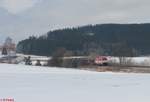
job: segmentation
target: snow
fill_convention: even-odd
[[[17,56],[22,57],[26,57],[30,56],[32,60],[48,60],[52,57],[43,56],[31,55],[19,54],[17,54]]]
[[[30,66],[18,65],[0,64],[0,98],[14,98],[16,102],[150,102],[150,93],[149,89],[150,83],[150,74],[118,73],[113,73],[109,72],[103,73],[86,71],[82,70],[71,69],[61,68],[39,67]]]
[[[125,60],[128,61],[130,62],[127,64],[130,64],[134,66],[150,66],[150,57],[148,56],[144,56],[146,57],[125,57]],[[110,61],[117,64],[119,63],[119,57],[111,57]]]

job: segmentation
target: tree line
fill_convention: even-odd
[[[26,54],[43,55],[50,56],[59,48],[64,48],[68,51],[71,51],[75,56],[78,55],[92,55],[96,54],[103,55],[107,55],[118,56],[117,54],[118,49],[122,50],[123,49],[125,50],[121,52],[128,52],[132,50],[136,56],[141,55],[145,55],[150,53],[150,46],[149,48],[150,42],[150,24],[100,24],[96,25],[89,25],[80,27],[72,28],[60,29],[52,31],[50,31],[45,35],[39,37],[33,36],[31,36],[27,39],[20,41],[17,46],[17,52],[23,53]],[[129,54],[123,54],[123,53],[119,55],[120,56],[129,56]]]

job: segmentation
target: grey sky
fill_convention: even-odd
[[[76,26],[80,26],[88,24],[114,23],[149,23],[150,21],[150,15],[149,11],[150,7],[150,1],[148,0],[0,0],[0,43],[5,37],[10,36],[17,41],[24,39],[31,35],[36,35],[38,36],[44,34],[50,30],[55,29],[69,27]]]

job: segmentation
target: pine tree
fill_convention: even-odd
[[[6,48],[4,47],[2,50],[2,55],[7,55],[8,53]]]

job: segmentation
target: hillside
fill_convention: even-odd
[[[45,35],[38,37],[33,37],[35,36],[29,37],[29,38],[19,42],[17,48],[18,52],[24,53],[26,54],[45,55],[50,55],[58,48],[62,47],[66,49],[67,50],[71,51],[76,55],[87,55],[91,53],[92,52],[94,52],[98,54],[109,55],[113,55],[113,53],[114,49],[118,48],[118,45],[123,46],[134,49],[137,53],[139,55],[143,55],[150,54],[150,46],[149,48],[150,42],[150,24],[100,24],[98,25],[90,25],[81,27],[73,28],[62,29],[58,30],[50,31]]]
[[[54,102],[101,102],[99,101],[106,102],[149,102],[150,100],[149,96],[150,92],[148,89],[149,89],[150,83],[150,75],[148,74],[114,73],[108,72],[104,73],[85,71],[72,69],[58,68],[36,67],[30,66],[18,65],[0,64],[0,80],[1,84],[0,86],[1,94],[1,98],[11,98],[15,100],[15,102],[44,102],[42,101]]]

